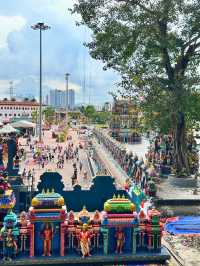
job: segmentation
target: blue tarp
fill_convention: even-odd
[[[200,234],[200,216],[183,216],[185,217],[180,217],[175,221],[170,222],[166,223],[165,228],[166,231],[175,235],[178,234]]]

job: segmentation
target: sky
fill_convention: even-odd
[[[76,27],[75,22],[80,19],[77,14],[73,15],[67,9],[72,7],[76,0],[8,0],[4,1],[0,0],[0,5],[0,98],[9,97],[9,93],[10,81],[13,81],[14,96],[33,97],[38,98],[39,92],[39,31],[33,31],[30,27],[38,22],[43,22],[49,25],[51,29],[42,33],[43,63],[43,96],[49,93],[49,89],[65,89],[65,72],[70,73],[69,82],[69,88],[76,90],[76,103],[94,104],[97,105],[102,104],[107,101],[111,101],[111,97],[107,92],[114,91],[119,78],[117,74],[112,71],[103,71],[103,64],[99,61],[92,59],[83,44],[91,39],[91,34],[88,28],[84,27]],[[85,87],[85,95],[83,92]]]

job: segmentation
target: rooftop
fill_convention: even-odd
[[[8,100],[2,99],[4,100],[0,100],[0,105],[6,105],[17,106],[15,105],[20,106],[39,106],[39,103],[37,101],[29,100],[25,100],[21,101],[17,100]]]

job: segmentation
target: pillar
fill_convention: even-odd
[[[30,224],[32,225],[29,225],[30,239],[29,255],[30,257],[34,257],[34,224]]]
[[[104,255],[107,255],[108,253],[108,229],[106,228],[101,228],[101,231],[103,235],[103,249]]]
[[[136,242],[137,232],[134,227],[133,232],[133,236],[132,249],[132,254],[136,254],[137,244]]]
[[[148,250],[152,250],[153,248],[153,235],[154,234],[150,233],[148,235],[148,242],[147,246]]]
[[[141,231],[140,228],[137,226],[133,228],[133,235],[132,250],[132,254],[136,254],[138,246],[137,245],[137,236],[141,237],[140,236]]]
[[[60,256],[64,256],[64,252],[65,242],[65,226],[62,222],[60,229]]]

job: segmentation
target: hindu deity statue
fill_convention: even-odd
[[[92,221],[93,219],[94,224],[100,224],[101,220],[101,218],[100,214],[98,210],[97,209],[94,213],[93,217]]]
[[[122,254],[123,244],[124,246],[125,240],[125,236],[123,231],[121,227],[119,227],[119,229],[118,227],[115,235],[116,239],[116,251],[114,252],[121,254]]]
[[[6,193],[5,192],[5,191],[11,189],[11,187],[7,180],[4,176],[0,176],[0,194]]]
[[[19,168],[19,154],[17,153],[14,158],[14,168],[17,168],[15,169]]]
[[[140,210],[142,201],[145,201],[147,197],[146,196],[143,191],[142,191],[138,185],[133,184],[130,188],[128,193],[129,193],[130,196],[132,201],[134,202],[136,209],[137,212],[141,211]]]
[[[3,241],[3,259],[6,260],[11,261],[14,256],[16,255],[17,251],[17,238],[19,234],[19,231],[17,225],[17,216],[11,211],[9,211],[7,215],[4,218],[3,226],[0,232],[0,237]]]
[[[28,224],[27,215],[25,211],[22,211],[20,215],[20,222],[19,220],[20,226],[20,241],[21,239],[20,243],[21,241],[20,250],[22,251],[26,251],[26,247],[27,233],[27,229],[28,231],[27,226]]]
[[[84,258],[88,256],[91,256],[90,251],[90,240],[92,236],[92,235],[88,230],[88,226],[85,222],[82,227],[82,228],[81,232],[80,232],[78,237],[80,242],[81,251],[82,255],[82,258]]]
[[[17,246],[14,236],[12,232],[12,229],[8,229],[4,237],[4,243],[3,260],[6,261],[12,261],[13,254],[16,252],[17,252]]]
[[[51,256],[51,245],[53,237],[53,229],[51,228],[50,227],[48,223],[47,222],[44,229],[41,233],[42,238],[43,236],[43,256]]]
[[[88,223],[90,221],[90,217],[89,213],[84,205],[83,208],[79,214],[78,215],[79,222],[83,224],[86,223]]]
[[[73,211],[71,210],[68,215],[68,223],[73,225],[75,221],[75,216]]]

